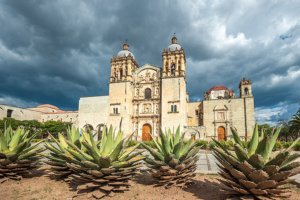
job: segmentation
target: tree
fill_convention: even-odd
[[[263,130],[265,134],[271,135],[270,134],[272,133],[273,127],[272,127],[268,124],[260,124],[262,125],[258,125],[258,130],[260,134],[262,131]]]
[[[48,133],[50,133],[56,137],[59,132],[65,134],[69,126],[72,126],[72,123],[68,122],[54,121],[49,121],[42,123],[35,120],[24,120],[22,121],[11,118],[5,118],[2,120],[0,120],[0,130],[4,130],[4,128],[9,126],[14,130],[15,130],[19,127],[23,127],[25,129],[30,131],[30,134],[34,134],[34,133],[38,132],[37,137],[38,138],[44,138],[48,136]]]
[[[294,116],[293,114],[293,116],[289,122],[289,130],[292,135],[293,139],[297,139],[299,137],[300,133],[300,107]]]

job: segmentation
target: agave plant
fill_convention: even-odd
[[[29,175],[31,170],[39,166],[40,153],[45,149],[42,148],[38,146],[42,141],[33,145],[32,146],[31,140],[37,135],[35,134],[30,136],[29,131],[23,130],[25,129],[19,128],[15,131],[10,127],[4,128],[4,132],[0,131],[0,183],[4,182],[4,181],[9,179],[20,180],[25,175]]]
[[[129,180],[135,175],[137,171],[136,169],[140,167],[139,162],[145,158],[141,155],[142,151],[136,150],[139,144],[128,148],[128,145],[130,138],[124,138],[122,130],[117,132],[111,126],[108,131],[106,127],[103,130],[101,141],[96,140],[92,133],[83,131],[82,139],[79,139],[80,144],[85,148],[84,150],[74,143],[71,140],[60,135],[59,144],[63,147],[58,161],[64,160],[65,165],[73,172],[69,177],[72,183],[76,183],[78,192],[84,191],[93,192],[91,193],[95,198],[100,198],[109,194],[112,192],[120,192],[128,189],[129,185]]]
[[[170,129],[163,134],[162,130],[158,137],[151,137],[154,143],[156,148],[152,148],[152,147],[142,142],[143,147],[148,150],[152,157],[147,157],[145,161],[147,165],[151,170],[152,177],[157,180],[157,186],[164,186],[167,188],[171,187],[172,185],[176,186],[183,187],[192,182],[191,178],[195,176],[196,164],[198,158],[197,154],[201,146],[197,146],[197,141],[195,141],[191,138],[189,141],[185,142],[184,139],[184,134],[181,135],[179,127],[178,127],[175,133],[171,133]]]
[[[248,144],[241,141],[235,129],[232,128],[232,132],[235,143],[234,146],[234,151],[227,150],[222,144],[215,140],[216,146],[214,149],[214,155],[219,162],[218,166],[220,170],[219,174],[224,178],[219,181],[225,185],[224,190],[231,196],[248,197],[258,199],[271,199],[288,197],[288,188],[285,184],[289,182],[288,178],[298,173],[300,164],[299,162],[294,162],[300,155],[291,153],[291,149],[299,140],[295,141],[290,147],[279,152],[274,152],[272,151],[278,136],[280,132],[280,128],[275,129],[271,135],[264,134],[262,130],[261,137],[259,137],[258,126],[256,125],[251,139]]]
[[[50,136],[52,141],[50,142],[45,142],[45,147],[50,151],[50,155],[43,155],[48,158],[48,160],[44,162],[48,164],[51,166],[50,171],[51,171],[50,175],[51,175],[58,179],[63,179],[68,182],[68,177],[72,172],[72,171],[67,165],[66,157],[65,153],[69,156],[73,156],[69,152],[67,148],[69,148],[69,145],[67,145],[65,139],[61,133],[59,133],[58,136],[58,140],[54,138],[50,133]],[[66,133],[68,142],[69,142],[76,146],[76,148],[81,149],[85,154],[85,149],[83,145],[82,146],[80,141],[81,139],[79,129],[72,127],[71,129],[69,126]]]

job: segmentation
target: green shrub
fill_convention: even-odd
[[[293,149],[296,151],[300,151],[300,142],[298,142],[294,147]]]
[[[283,148],[288,148],[292,143],[293,142],[282,142]]]
[[[156,148],[156,146],[154,142],[155,141],[150,140],[152,141],[144,141],[143,143],[153,148]]]
[[[139,143],[138,141],[134,140],[130,140],[128,146],[129,147],[135,146],[135,145]]]
[[[208,148],[206,149],[210,150],[214,149],[214,148],[216,145],[214,141],[211,141],[210,143],[209,141]]]
[[[283,149],[284,147],[283,146],[283,142],[279,141],[276,141],[275,145],[274,146],[273,151],[277,151]]]
[[[199,140],[197,144],[199,146],[201,146],[201,149],[207,149],[209,145],[209,142],[205,140]]]

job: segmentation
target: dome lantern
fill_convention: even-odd
[[[123,47],[122,50],[117,53],[117,57],[126,57],[131,56],[134,60],[135,58],[132,52],[129,51],[129,43],[128,45],[127,41],[121,46]]]

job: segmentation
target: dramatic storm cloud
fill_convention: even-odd
[[[197,100],[202,99],[203,93],[214,85],[225,85],[234,90],[238,95],[238,83],[242,77],[250,78],[253,82],[257,121],[262,122],[274,123],[280,120],[286,120],[299,108],[300,94],[300,2],[296,0],[284,1],[243,1],[235,0],[219,1],[215,0],[199,1],[143,1],[115,1],[39,0],[26,1],[2,0],[0,4],[0,103],[12,104],[25,107],[45,103],[49,103],[67,109],[77,109],[80,96],[88,96],[107,95],[110,66],[110,60],[121,48],[122,42],[127,38],[131,49],[140,65],[147,63],[161,66],[161,52],[170,42],[171,37],[175,31],[180,44],[184,47],[187,60],[187,72],[188,90],[191,100]]]

